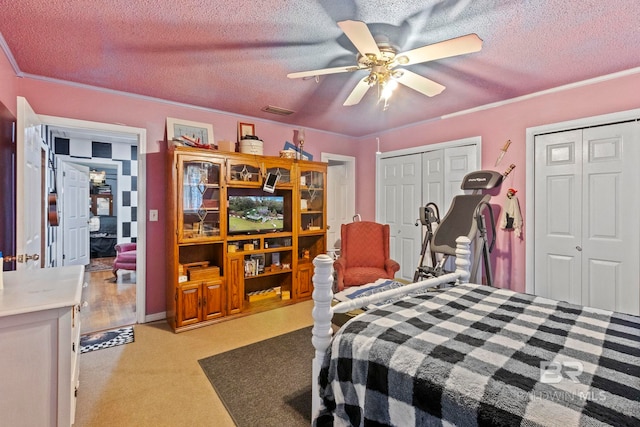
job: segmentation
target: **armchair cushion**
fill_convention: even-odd
[[[369,283],[381,278],[393,279],[400,267],[397,262],[389,258],[389,225],[366,221],[360,221],[342,225],[341,232],[341,254],[334,264],[337,280],[338,292],[349,286],[358,286]]]

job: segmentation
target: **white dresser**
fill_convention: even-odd
[[[79,313],[84,273],[84,266],[63,267],[4,273],[4,289],[0,290],[0,415],[0,424],[10,426],[69,426],[74,423],[77,388],[79,384],[79,354],[80,320]]]

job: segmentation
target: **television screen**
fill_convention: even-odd
[[[230,195],[228,198],[228,230],[229,234],[249,234],[279,232],[284,230],[284,217],[283,212],[284,198],[281,196],[238,196]]]

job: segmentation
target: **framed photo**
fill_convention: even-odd
[[[296,152],[296,158],[300,158],[302,160],[307,160],[312,161],[313,159],[313,155],[305,151],[302,151],[302,155],[300,157],[300,149],[292,143],[288,141],[286,141],[283,149],[286,150],[292,150]]]
[[[242,140],[244,136],[249,135],[254,135],[255,137],[255,126],[254,124],[238,122],[238,141]]]
[[[96,197],[96,207],[97,215],[99,216],[106,215],[110,215],[111,213],[110,204],[111,200],[107,198]]]
[[[184,136],[201,142],[198,143],[212,146],[215,144],[213,130],[213,126],[210,124],[191,121],[167,117],[167,140],[171,141],[175,138],[181,138]]]

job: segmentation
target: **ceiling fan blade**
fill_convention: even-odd
[[[362,78],[350,94],[346,100],[343,105],[346,106],[350,106],[358,104],[364,96],[370,87],[366,80]]]
[[[347,20],[345,21],[338,22],[338,26],[342,29],[345,34],[363,56],[367,56],[367,54],[374,54],[378,59],[381,55],[381,54],[377,44],[369,29],[365,23],[360,21]]]
[[[398,82],[427,96],[431,97],[440,94],[445,88],[445,86],[417,74],[403,68],[403,73],[401,77],[395,78]]]
[[[421,47],[398,54],[397,58],[403,56],[408,58],[409,62],[402,65],[407,65],[420,63],[465,54],[480,51],[482,46],[482,40],[474,33],[463,36]]]
[[[348,66],[346,67],[338,67],[322,69],[309,71],[297,72],[287,74],[287,77],[292,79],[297,78],[310,77],[329,74],[347,72],[352,72],[360,69],[356,66]]]

